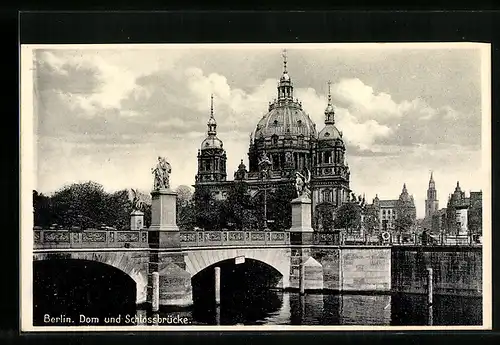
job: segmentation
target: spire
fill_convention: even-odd
[[[403,184],[402,194],[407,194],[407,190],[406,183]]]
[[[280,79],[278,86],[278,100],[283,101],[293,101],[293,85],[287,71],[287,53],[286,49],[284,49],[282,54],[283,60],[283,73]]]
[[[461,192],[461,187],[460,189],[459,181],[457,181],[457,186],[456,184],[455,192]]]
[[[335,115],[332,103],[331,96],[331,81],[328,81],[328,102],[327,106],[325,110],[325,124],[327,125],[331,124],[332,126],[335,122],[334,115]]]
[[[207,121],[208,132],[207,132],[209,136],[215,136],[216,134],[216,130],[217,124],[214,115],[214,98],[212,93],[211,96],[211,101],[210,116],[208,122]]]
[[[285,48],[282,53],[283,61],[283,74],[287,74],[287,51]]]
[[[331,82],[329,79],[328,84],[328,105],[331,105]]]
[[[429,189],[435,189],[435,182],[433,178],[433,172],[431,171],[429,183]]]
[[[210,111],[211,117],[213,117],[213,113],[214,107],[213,109],[214,104],[213,99],[214,101],[213,94],[212,92],[211,97],[211,113]]]

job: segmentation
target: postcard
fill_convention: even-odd
[[[250,44],[22,45],[20,70],[21,176],[21,327],[23,331],[268,330],[406,330],[491,329],[491,77],[490,44],[474,43],[334,43],[330,44]]]

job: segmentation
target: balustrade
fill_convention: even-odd
[[[228,246],[244,246],[267,245],[285,245],[290,243],[289,233],[285,232],[274,232],[252,231],[200,231],[198,232],[192,231],[180,233],[181,247]]]
[[[35,230],[33,234],[34,236],[34,248],[102,248],[139,248],[148,247],[148,230],[133,231],[127,230],[123,231],[113,230],[88,230],[80,231],[58,230]]]

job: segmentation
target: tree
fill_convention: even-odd
[[[322,232],[330,232],[334,230],[334,220],[335,206],[331,203],[321,203],[316,208],[315,216],[316,228]],[[321,225],[321,230],[320,228]]]
[[[359,205],[355,203],[349,202],[351,203],[346,203],[342,205],[337,209],[336,213],[336,217],[334,223],[336,228],[344,228],[348,234],[350,229],[357,228],[360,226],[361,216],[361,211]]]
[[[51,225],[53,221],[52,218],[51,206],[51,202],[50,197],[46,196],[41,193],[39,193],[35,190],[33,190],[33,200],[34,222],[35,226],[47,227]]]
[[[128,190],[122,190],[111,194],[105,193],[103,196],[103,214],[102,223],[103,223],[109,226],[112,226],[118,229],[130,229],[130,214],[132,211],[132,204],[129,198],[129,194]]]
[[[380,224],[379,213],[376,208],[367,206],[365,209],[364,220],[364,225],[366,230],[369,235],[372,235],[378,232]]]
[[[193,230],[196,223],[196,213],[195,206],[193,200],[193,193],[190,186],[182,185],[176,189],[177,195],[177,209],[177,221],[178,225],[181,230]]]
[[[236,230],[253,229],[258,226],[258,222],[257,209],[254,201],[251,197],[249,192],[248,185],[242,181],[236,181],[230,188],[226,199],[223,203],[222,211],[225,227]]]
[[[267,206],[268,220],[272,220],[268,226],[271,231],[282,231],[291,228],[292,212],[291,202],[296,196],[296,190],[292,184],[282,184],[272,191],[268,192],[267,201]]]
[[[415,218],[413,216],[411,212],[405,212],[405,209],[399,209],[397,213],[395,221],[395,227],[397,231],[401,234],[401,233],[406,232],[412,228],[415,222]]]
[[[188,204],[191,200],[193,196],[193,193],[191,187],[185,185],[181,185],[176,189],[177,195],[177,199],[182,207]]]
[[[195,222],[197,226],[206,230],[214,230],[222,228],[221,224],[223,220],[221,216],[222,204],[223,202],[219,200],[215,200],[211,193],[209,189],[205,187],[198,187],[195,191],[193,198],[195,207],[196,215],[196,220]]]
[[[33,195],[34,199],[35,219],[35,225],[47,226],[53,224],[57,224],[65,228],[76,226],[84,228],[97,228],[103,225],[115,227],[119,229],[128,229],[130,220],[130,214],[132,207],[127,190],[123,190],[112,193],[105,192],[103,186],[97,183],[89,181],[84,183],[75,183],[64,187],[57,191],[50,197],[46,197],[34,191]]]
[[[469,230],[472,234],[476,234],[481,235],[482,233],[482,205],[481,201],[477,201],[476,203],[469,208],[468,215],[468,226]]]

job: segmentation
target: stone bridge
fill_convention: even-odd
[[[290,258],[290,234],[286,232],[228,231],[193,232],[179,232],[180,249],[168,248],[151,248],[148,239],[148,231],[116,231],[88,230],[81,232],[74,232],[67,230],[34,230],[34,247],[33,256],[35,261],[59,259],[86,260],[100,263],[111,266],[125,273],[135,281],[137,288],[137,304],[148,302],[148,275],[150,268],[150,258],[154,262],[156,257],[158,266],[166,266],[173,262],[192,277],[203,270],[222,261],[235,259],[239,257],[256,260],[266,264],[274,269],[283,277],[282,282],[282,288],[289,288]]]
[[[62,230],[33,230],[33,258],[35,262],[54,260],[76,260],[103,264],[125,273],[135,282],[137,304],[150,303],[154,305],[190,305],[193,301],[192,280],[201,272],[212,269],[216,279],[215,288],[220,284],[220,265],[229,262],[236,264],[255,261],[262,263],[279,278],[271,287],[283,289],[296,289],[301,292],[317,290],[383,292],[421,290],[421,286],[411,285],[407,279],[422,274],[428,265],[443,265],[441,257],[449,258],[451,267],[457,265],[455,276],[443,271],[441,277],[447,288],[442,291],[461,291],[466,279],[466,290],[472,293],[481,294],[481,250],[477,248],[458,250],[451,248],[424,255],[421,246],[399,248],[394,256],[394,246],[380,243],[349,245],[339,245],[334,234],[314,233],[310,225],[310,199],[295,199],[292,203],[292,228],[279,232],[255,231],[200,231],[182,232],[177,228],[175,216],[176,194],[170,191],[161,191],[153,195],[152,224],[148,229],[134,229],[123,231],[96,230],[88,229],[84,231]],[[395,263],[394,257],[403,259],[405,263]],[[465,268],[459,265],[467,260]],[[398,272],[393,272],[393,267],[398,267]],[[440,292],[439,285],[434,291]]]

